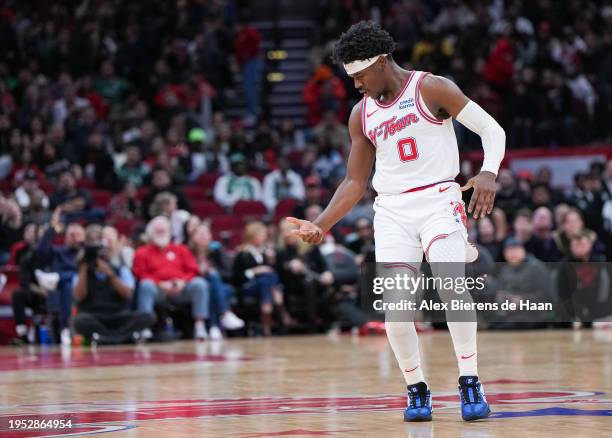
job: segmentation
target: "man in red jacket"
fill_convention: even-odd
[[[209,290],[208,285],[204,279],[198,276],[198,267],[195,257],[185,245],[171,243],[171,237],[170,224],[167,218],[160,216],[151,220],[147,226],[146,233],[150,243],[137,249],[135,255],[133,269],[135,276],[139,279],[138,296],[138,311],[153,313],[156,298],[161,294],[165,297],[181,302],[190,302],[192,306],[192,314],[195,320],[194,331],[194,337],[201,340],[206,339],[208,335],[205,326],[205,321],[209,314]]]

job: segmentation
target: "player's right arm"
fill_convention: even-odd
[[[348,160],[346,176],[337,189],[328,205],[316,220],[312,222],[290,217],[286,220],[300,227],[293,232],[307,243],[320,243],[323,239],[325,233],[352,209],[362,197],[367,187],[375,156],[375,149],[369,139],[364,135],[361,124],[361,104],[359,103],[353,107],[348,123],[351,140],[351,147]]]

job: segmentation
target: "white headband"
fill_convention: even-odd
[[[343,65],[348,75],[352,75],[357,73],[372,65],[382,56],[386,56],[386,54],[380,54],[373,57],[367,59],[361,60],[356,60]]]

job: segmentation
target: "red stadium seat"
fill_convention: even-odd
[[[248,171],[248,175],[257,179],[261,182],[263,182],[263,180],[266,174],[265,172],[253,171],[249,172]]]
[[[214,239],[222,242],[227,246],[231,247],[233,242],[241,241],[244,230],[244,221],[242,217],[231,215],[221,215],[213,218],[211,224],[211,231]]]
[[[140,201],[141,200],[150,192],[150,189],[147,187],[139,187],[137,190],[137,197]]]
[[[98,207],[107,208],[111,200],[113,195],[110,191],[102,190],[91,190],[90,193],[93,207]]]
[[[83,178],[78,180],[77,179],[76,184],[77,188],[81,189],[94,190],[96,189],[96,185],[95,181],[89,179]]]
[[[275,217],[284,217],[293,215],[295,208],[298,203],[298,200],[291,198],[287,198],[280,200],[277,204],[275,208]]]
[[[130,237],[136,228],[144,224],[143,220],[131,218],[121,218],[117,217],[110,221],[111,225],[115,227],[120,234]]]
[[[209,197],[206,191],[203,187],[199,186],[185,186],[181,188],[183,192],[190,201],[195,202],[201,200],[205,200]]]
[[[210,200],[196,200],[191,202],[191,209],[193,214],[201,218],[207,218],[225,214],[225,211],[223,207],[214,201]]]
[[[233,213],[237,215],[248,216],[252,217],[255,216],[259,217],[267,214],[268,212],[266,206],[262,203],[258,201],[250,201],[243,200],[236,202],[233,208]]]
[[[218,180],[219,175],[215,173],[204,173],[196,180],[195,185],[203,189],[204,196],[208,198],[212,198],[214,188],[217,178]]]

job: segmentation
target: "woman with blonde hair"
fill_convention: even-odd
[[[223,337],[220,326],[228,330],[236,330],[244,327],[244,321],[236,316],[230,309],[230,299],[234,289],[224,281],[220,272],[222,261],[221,247],[219,243],[212,240],[212,235],[209,227],[207,223],[203,222],[196,226],[190,235],[189,246],[197,261],[200,274],[208,283],[210,288],[210,296],[209,335],[212,340],[221,340]]]
[[[293,320],[284,306],[283,299],[282,285],[277,274],[273,269],[271,259],[273,255],[266,247],[268,242],[268,229],[262,222],[252,222],[246,226],[243,243],[234,260],[233,271],[233,277],[236,286],[244,295],[259,298],[261,320],[264,336],[270,336],[273,320],[273,309],[277,310],[285,326],[293,325]]]

